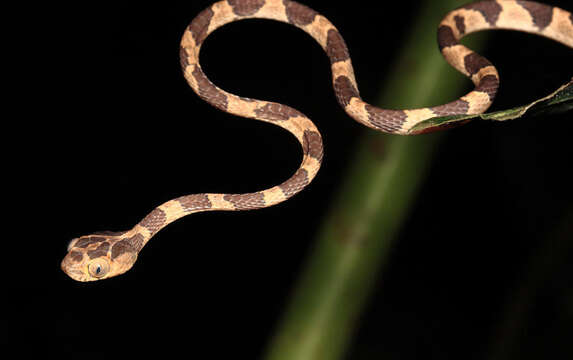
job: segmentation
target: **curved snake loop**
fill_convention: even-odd
[[[458,42],[463,36],[477,31],[493,29],[507,29],[537,34],[562,43],[573,48],[573,15],[565,10],[531,1],[509,0],[481,1],[468,4],[448,13],[438,27],[438,47],[448,63],[472,80],[475,85],[474,90],[454,101],[443,105],[417,109],[397,110],[380,109],[363,101],[360,97],[347,47],[336,27],[327,19],[312,9],[291,0],[225,0],[214,3],[195,17],[184,33],[181,43],[180,57],[184,75],[192,89],[204,100],[221,110],[236,115],[271,123],[287,130],[297,138],[303,149],[302,163],[293,176],[282,183],[269,189],[243,194],[196,194],[183,196],[169,201],[157,207],[129,231],[113,233],[108,232],[92,234],[73,239],[69,244],[67,254],[62,262],[62,269],[72,278],[79,281],[90,281],[108,278],[124,273],[132,267],[140,250],[161,229],[179,218],[197,212],[218,210],[229,211],[257,209],[271,206],[286,200],[299,192],[311,182],[319,170],[323,153],[322,137],[311,120],[297,110],[282,104],[246,98],[231,94],[215,86],[204,74],[199,63],[200,48],[208,35],[225,24],[248,18],[264,18],[288,23],[302,29],[319,43],[330,59],[333,85],[337,100],[350,117],[370,128],[392,134],[412,135],[414,126],[420,122],[430,118],[452,115],[482,113],[491,105],[500,83],[497,69],[486,59]],[[435,131],[443,128],[435,127],[423,131]]]

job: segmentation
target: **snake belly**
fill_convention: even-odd
[[[475,84],[474,90],[454,101],[438,106],[400,110],[382,109],[364,102],[360,97],[348,49],[340,33],[328,19],[306,6],[291,0],[224,0],[215,3],[197,15],[186,29],[181,40],[180,57],[184,75],[191,88],[204,100],[220,110],[239,116],[266,122],[282,127],[294,135],[302,146],[303,156],[300,168],[288,179],[275,187],[251,193],[237,194],[192,194],[173,199],[157,207],[130,230],[122,232],[102,232],[74,238],[68,245],[68,252],[61,264],[63,271],[76,281],[94,281],[119,275],[130,269],[136,261],[138,253],[155,234],[172,222],[189,214],[206,211],[237,211],[264,208],[285,201],[299,192],[311,182],[319,170],[323,155],[323,145],[320,133],[311,120],[300,112],[286,105],[273,102],[242,97],[227,92],[214,85],[202,71],[199,61],[200,48],[208,35],[225,24],[249,18],[270,19],[290,24],[303,30],[316,40],[330,59],[333,87],[338,102],[350,117],[367,127],[390,134],[411,135],[420,133],[412,130],[416,124],[431,118],[444,116],[483,113],[491,105],[499,87],[499,77],[496,68],[485,58],[458,43],[463,36],[477,31],[493,29],[505,29],[537,34],[559,42],[573,48],[573,15],[566,10],[532,1],[502,0],[474,2],[453,10],[444,17],[438,28],[438,46],[446,61]],[[432,128],[426,128],[423,132],[443,130],[448,126],[437,126]]]

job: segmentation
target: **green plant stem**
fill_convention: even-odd
[[[419,185],[423,180],[440,135],[428,135],[413,137],[390,136],[367,130],[359,145],[355,159],[345,178],[340,193],[319,232],[314,249],[309,258],[283,319],[270,343],[265,356],[269,360],[296,360],[339,359],[345,354],[356,326],[356,321],[371,290],[378,271],[386,262],[389,248],[405,217]],[[458,97],[467,80],[450,68],[441,56],[437,48],[434,30],[444,14],[462,4],[460,0],[429,1],[422,7],[417,20],[393,69],[377,104],[387,108],[421,107],[450,101]],[[473,42],[470,47],[478,49]]]

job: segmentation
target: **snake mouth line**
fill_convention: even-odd
[[[65,273],[73,279],[79,281],[85,281],[85,276],[84,272],[78,269],[70,268],[65,260],[61,262],[61,268],[64,272]]]
[[[79,270],[67,270],[69,271],[65,271],[69,276],[75,280],[81,281],[85,281],[85,276],[83,272]]]

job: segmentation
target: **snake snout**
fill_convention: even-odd
[[[87,278],[84,272],[82,271],[81,266],[82,264],[77,262],[77,256],[71,252],[64,257],[61,263],[61,270],[65,273],[71,278],[77,281],[87,281]]]

